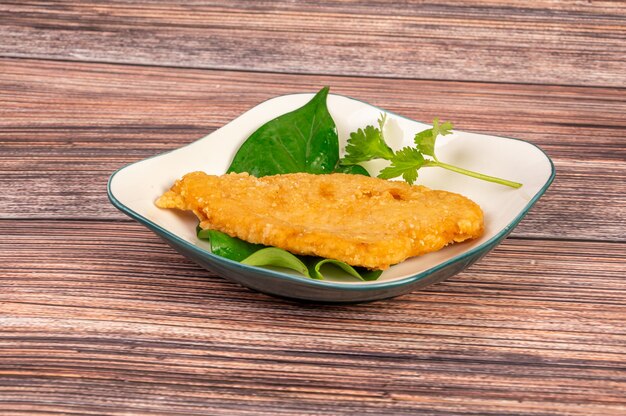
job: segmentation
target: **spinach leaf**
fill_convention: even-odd
[[[197,237],[211,242],[211,250],[214,254],[252,266],[270,266],[281,267],[297,271],[307,277],[320,280],[324,280],[324,276],[321,271],[321,267],[327,264],[331,264],[340,268],[350,275],[364,281],[376,280],[383,271],[377,270],[371,270],[360,267],[353,267],[344,262],[332,259],[325,259],[317,257],[303,256],[296,256],[282,249],[250,243],[215,230],[202,230],[198,225],[197,230]]]
[[[338,164],[339,156],[339,147],[336,126],[327,108],[326,103],[329,87],[324,87],[306,104],[300,108],[269,121],[254,132],[242,145],[237,152],[227,172],[245,172],[258,177],[270,175],[301,172],[316,174],[332,173]]]
[[[269,266],[280,267],[294,270],[310,278],[309,270],[307,267],[299,258],[285,250],[274,247],[269,247],[258,250],[240,262],[243,264],[254,266]]]
[[[348,166],[339,164],[335,170],[335,173],[356,174],[358,174],[366,176],[370,176],[367,170],[366,169],[359,165],[348,165]]]
[[[318,258],[312,262],[312,264],[309,270],[312,278],[321,279],[325,279],[321,271],[321,267],[325,265],[333,265],[341,269],[348,274],[363,281],[370,281],[377,280],[382,273],[382,270],[371,270],[361,267],[355,268],[344,262],[332,259],[320,259]]]
[[[240,262],[264,247],[263,245],[250,243],[215,230],[203,230],[199,227],[197,227],[197,238],[210,241],[211,247],[211,252],[217,255],[236,261]]]

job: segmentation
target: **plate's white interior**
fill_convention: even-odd
[[[546,155],[534,145],[518,140],[457,131],[451,135],[439,137],[437,141],[437,155],[442,161],[465,168],[523,183],[523,188],[515,189],[471,178],[438,168],[420,169],[418,183],[436,189],[441,189],[463,194],[478,203],[485,212],[486,233],[478,240],[449,246],[438,252],[410,259],[385,271],[377,282],[396,280],[422,272],[480,245],[501,232],[525,210],[527,205],[548,181],[552,173],[552,166]],[[153,201],[170,187],[174,181],[189,172],[199,170],[212,174],[224,174],[239,146],[252,132],[267,121],[301,106],[311,99],[312,94],[296,94],[273,98],[258,105],[215,132],[185,147],[131,165],[122,169],[112,178],[110,186],[112,195],[123,205],[193,245],[208,249],[208,244],[197,239],[195,233],[196,220],[194,216],[154,207]],[[328,106],[338,128],[341,149],[343,149],[350,132],[369,124],[375,125],[381,109],[350,98],[330,94],[328,98]],[[413,144],[415,133],[431,126],[389,114],[385,132],[388,143],[395,148]],[[386,164],[370,161],[366,166],[373,176]]]

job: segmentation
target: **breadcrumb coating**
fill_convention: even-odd
[[[244,173],[214,176],[201,172],[194,172],[186,175],[156,201],[158,207],[193,211],[200,221],[201,228],[217,230],[249,242],[278,247],[299,255],[311,255],[340,260],[354,266],[362,266],[372,269],[385,269],[408,258],[439,250],[449,244],[479,237],[484,229],[482,210],[476,203],[459,194],[359,175],[339,174],[316,175],[301,173],[279,175],[257,178]]]

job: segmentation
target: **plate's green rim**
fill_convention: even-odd
[[[116,170],[109,178],[107,185],[107,195],[111,203],[119,210],[157,233],[163,234],[188,249],[202,256],[208,257],[214,261],[259,274],[271,277],[276,277],[313,286],[352,291],[362,291],[386,289],[402,286],[418,281],[451,265],[472,257],[482,252],[489,251],[508,235],[520,222],[553,182],[556,174],[554,163],[544,150],[538,146],[522,139],[490,135],[489,136],[505,139],[521,141],[535,147],[545,156],[551,167],[551,175],[539,191],[535,194],[520,213],[506,226],[489,240],[459,255],[415,275],[387,282],[350,283],[332,282],[307,278],[253,266],[249,266],[214,254],[190,243],[124,205],[114,196],[111,190],[111,183],[116,174],[131,166],[169,153],[181,149],[206,138],[213,132],[186,145],[126,165]],[[386,113],[413,122],[417,121],[380,108],[369,103],[354,98],[339,94],[330,94],[360,102]],[[289,96],[304,95],[310,95],[310,93],[297,93],[275,96],[256,104],[252,109],[272,99]],[[240,115],[226,124],[229,124],[245,114]]]

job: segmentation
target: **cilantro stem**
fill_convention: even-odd
[[[483,174],[465,169],[461,168],[441,162],[437,160],[432,160],[423,165],[427,167],[430,166],[437,166],[451,171],[469,176],[491,182],[496,183],[514,188],[520,188],[523,184],[516,182],[507,180]]]

